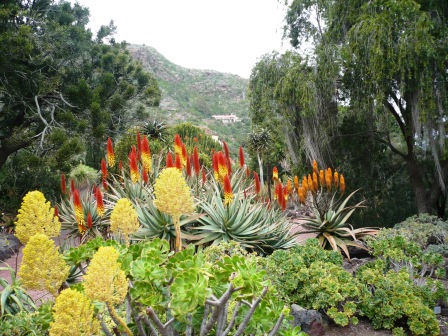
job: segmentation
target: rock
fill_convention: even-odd
[[[296,304],[291,304],[291,314],[294,318],[293,322],[293,326],[300,326],[301,330],[307,333],[311,336],[320,336],[324,335],[329,328],[329,322],[327,317],[323,315],[319,312],[315,310],[308,310]]]
[[[354,275],[357,270],[363,265],[373,260],[372,258],[365,258],[361,259],[355,258],[351,258],[351,260],[349,261],[345,259],[343,263],[343,268],[347,271]]]
[[[19,241],[14,235],[10,234],[0,234],[0,261],[3,261],[7,259],[19,251]]]

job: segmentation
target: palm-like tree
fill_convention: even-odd
[[[254,131],[248,135],[248,147],[257,153],[257,158],[259,166],[259,170],[260,178],[261,185],[264,185],[263,168],[263,159],[266,152],[269,148],[271,144],[271,136],[269,130],[264,128],[259,129]]]

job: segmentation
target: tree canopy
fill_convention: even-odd
[[[131,58],[127,51],[125,43],[118,43],[111,37],[115,30],[113,22],[101,28],[95,37],[87,27],[89,15],[88,9],[68,2],[57,2],[49,0],[5,0],[0,6],[0,168],[4,164],[10,155],[26,147],[40,156],[53,156],[57,162],[66,163],[74,154],[78,154],[90,148],[90,153],[95,153],[108,136],[112,136],[125,128],[133,116],[129,111],[129,103],[137,99],[144,101],[149,106],[159,105],[160,91],[154,77],[143,70],[142,66]]]
[[[281,91],[281,81],[275,83],[273,89],[284,94],[275,98],[277,104],[287,101],[303,114],[307,102],[311,102],[309,113],[318,120],[327,120],[321,116],[331,116],[332,100],[338,104],[337,120],[318,130],[335,142],[341,135],[341,121],[350,119],[363,127],[355,133],[368,135],[383,145],[406,165],[418,212],[429,212],[444,215],[448,166],[446,146],[446,110],[448,106],[448,39],[448,3],[443,0],[432,1],[424,0],[295,0],[287,3],[285,36],[299,53],[306,41],[314,41],[314,54],[303,62],[300,69],[294,69],[294,65],[289,65],[293,90]],[[296,94],[311,87],[315,88],[310,100]],[[256,80],[257,66],[252,73],[251,81]],[[305,151],[311,153],[310,144],[304,143]],[[325,102],[320,110],[316,101]],[[311,72],[310,81],[302,79]],[[295,121],[295,117],[287,116],[288,120]],[[331,156],[323,160],[331,160]]]

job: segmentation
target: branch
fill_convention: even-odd
[[[387,134],[387,141],[377,136],[376,139],[378,141],[387,145],[394,153],[399,155],[404,159],[406,160],[408,158],[408,154],[402,152],[395,147],[392,143],[390,138],[390,134]]]
[[[248,312],[245,317],[243,321],[240,325],[238,329],[235,333],[234,336],[238,336],[242,335],[249,322],[249,321],[256,309],[259,304],[268,291],[268,287],[264,287],[264,288],[261,294],[255,301],[251,306],[250,310]]]
[[[146,312],[149,317],[154,323],[156,327],[162,336],[169,336],[165,326],[160,320],[157,315],[154,311],[152,307],[148,307],[146,310]]]
[[[283,313],[282,312],[274,327],[271,332],[270,332],[268,336],[273,336],[277,334],[280,328],[284,318],[285,317]]]
[[[395,109],[393,105],[385,98],[383,101],[383,102],[385,106],[394,117],[396,121],[399,126],[402,133],[405,139],[406,139],[407,134],[406,131],[406,126],[401,117]]]
[[[241,303],[239,300],[236,305],[232,314],[232,316],[227,327],[224,331],[222,335],[223,336],[227,336],[227,335],[233,327],[234,326],[236,321],[236,317],[238,313],[238,311],[241,305]]]

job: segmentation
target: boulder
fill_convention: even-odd
[[[3,261],[7,259],[19,251],[19,241],[14,235],[10,234],[1,234],[0,232],[0,261]]]
[[[315,310],[309,310],[295,304],[291,304],[291,314],[294,318],[293,322],[293,326],[300,326],[301,330],[307,333],[311,336],[320,336],[324,335],[329,328],[329,322],[328,318],[319,312]]]

